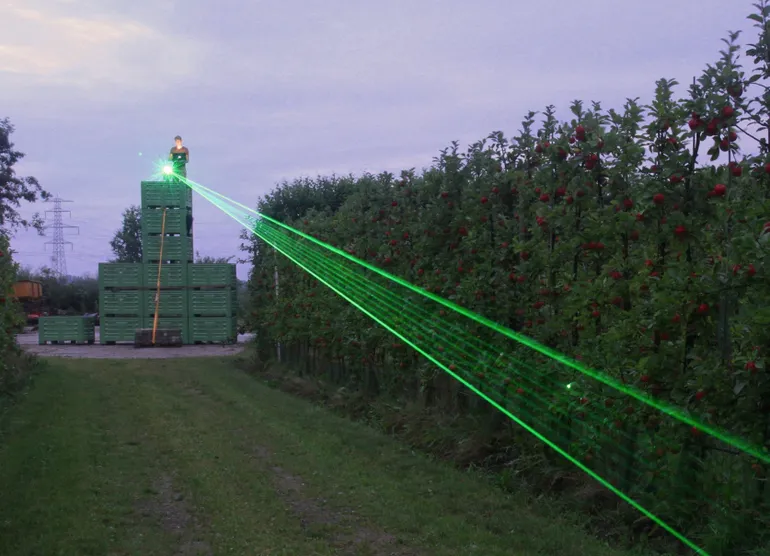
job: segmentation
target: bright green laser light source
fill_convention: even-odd
[[[173,169],[171,165],[164,165],[162,169],[163,173],[167,175],[171,175],[173,173]]]

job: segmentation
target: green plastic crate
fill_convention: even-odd
[[[99,263],[99,276],[98,280],[100,289],[111,288],[140,288],[144,286],[143,277],[143,267],[141,263]]]
[[[135,316],[141,317],[144,313],[143,298],[143,290],[116,289],[118,290],[102,289],[99,293],[99,311],[101,315],[112,315]]]
[[[142,209],[151,208],[181,208],[192,207],[192,190],[187,185],[177,182],[155,182],[145,181],[141,183],[141,201]]]
[[[186,287],[188,282],[188,270],[191,265],[187,262],[176,262],[170,263],[166,262],[161,265],[160,275],[161,287]],[[158,263],[144,263],[144,275],[145,287],[150,288],[156,288],[158,280]]]
[[[183,344],[191,344],[189,320],[187,317],[174,317],[158,316],[158,328],[171,329],[177,329],[181,330]],[[152,329],[154,324],[154,315],[149,315],[143,319],[143,328]]]
[[[138,316],[131,317],[119,316],[114,317],[104,317],[100,318],[100,343],[104,344],[120,342],[134,342],[136,329],[141,328],[142,322],[142,318]]]
[[[233,343],[237,341],[237,322],[235,317],[228,317],[194,316],[189,319],[190,323],[191,343],[199,342],[204,343],[208,342],[217,343]]]
[[[191,316],[201,315],[202,316],[219,316],[228,317],[235,314],[236,306],[236,299],[233,293],[235,288],[221,288],[219,289],[194,289],[188,291],[189,301],[189,311]]]
[[[182,289],[161,289],[159,293],[159,301],[158,314],[162,316],[182,316],[187,317],[188,313],[188,298],[187,291]],[[144,315],[155,315],[155,296],[157,292],[154,288],[143,291],[144,297],[143,301]]]
[[[236,287],[236,265],[231,263],[209,263],[203,264],[197,263],[190,266],[189,273],[189,287],[224,286]]]
[[[174,234],[187,235],[187,219],[188,209],[184,208],[173,208],[166,210],[166,215],[165,226],[163,222],[163,209],[146,208],[142,210],[141,221],[142,234],[160,234],[164,229],[166,234]]]
[[[48,316],[39,318],[38,330],[39,344],[44,344],[48,342],[61,342],[94,343],[95,339],[95,320],[93,317],[73,316]]]
[[[165,236],[163,242],[163,252],[162,256],[164,261],[192,262],[193,258],[193,247],[192,238],[187,236]],[[160,243],[162,235],[143,235],[143,258],[145,263],[156,262],[160,259]]]

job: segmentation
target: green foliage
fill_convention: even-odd
[[[20,306],[13,297],[13,286],[18,268],[12,257],[9,236],[15,229],[33,227],[41,233],[43,222],[37,213],[29,221],[19,214],[18,209],[23,202],[32,203],[40,199],[46,200],[51,196],[44,191],[34,177],[17,177],[14,167],[25,155],[15,149],[10,137],[15,130],[8,118],[0,119],[0,397],[15,392],[24,384],[32,364],[22,353],[15,339],[15,334],[23,327],[24,321]]]
[[[41,309],[52,314],[75,315],[98,312],[98,281],[95,277],[87,276],[59,278],[50,268],[44,267],[37,271],[21,267],[18,272],[18,279],[27,279],[41,282],[43,291],[43,299],[41,303]]]
[[[32,227],[42,231],[43,222],[39,215],[35,214],[31,220],[24,219],[17,210],[23,202],[32,203],[40,199],[46,200],[51,196],[42,188],[34,177],[18,177],[15,172],[14,165],[24,157],[24,153],[15,150],[10,138],[15,129],[8,118],[0,119],[0,193],[0,232],[9,234],[15,229]]]
[[[29,364],[22,355],[21,350],[15,339],[15,335],[23,328],[24,318],[20,306],[13,297],[13,284],[16,279],[17,264],[13,260],[7,235],[0,233],[0,397],[12,394],[22,386],[28,376]]]
[[[195,253],[195,262],[201,264],[226,264],[231,263],[235,256],[222,257],[202,256],[197,250]]]
[[[122,263],[138,263],[142,262],[141,207],[133,205],[123,211],[122,218],[122,225],[120,229],[116,231],[113,238],[109,243],[115,257],[111,262]]]

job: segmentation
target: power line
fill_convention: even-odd
[[[58,197],[45,201],[54,203],[54,209],[46,212],[46,218],[49,213],[53,213],[53,224],[44,227],[44,229],[53,229],[53,237],[52,241],[45,242],[45,245],[53,244],[53,252],[51,258],[52,270],[57,277],[62,278],[67,277],[67,268],[64,245],[74,246],[72,242],[64,241],[64,229],[75,229],[79,232],[79,227],[77,226],[63,224],[62,214],[67,213],[71,216],[71,211],[61,209],[61,203],[74,202],[70,200],[65,200]]]

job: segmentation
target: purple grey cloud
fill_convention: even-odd
[[[497,129],[513,134],[526,111],[554,103],[563,118],[572,99],[600,100],[605,107],[619,106],[627,96],[650,100],[656,78],[676,78],[686,84],[717,56],[727,30],[748,29],[751,0],[710,0],[626,2],[591,0],[581,2],[488,0],[472,3],[456,0],[328,1],[282,0],[243,2],[239,0],[205,1],[19,0],[0,7],[0,116],[9,116],[18,129],[12,139],[27,156],[18,171],[36,176],[48,190],[72,201],[72,222],[82,228],[67,262],[71,273],[95,273],[97,263],[110,257],[108,242],[126,205],[139,202],[139,182],[151,173],[151,162],[170,148],[173,136],[180,133],[191,150],[190,177],[250,206],[276,182],[308,174],[377,171],[426,166],[451,140],[474,141]],[[201,198],[196,196],[196,248],[205,254],[238,254],[238,225]],[[48,262],[42,239],[31,233],[19,233],[13,243],[23,264],[37,267]]]

